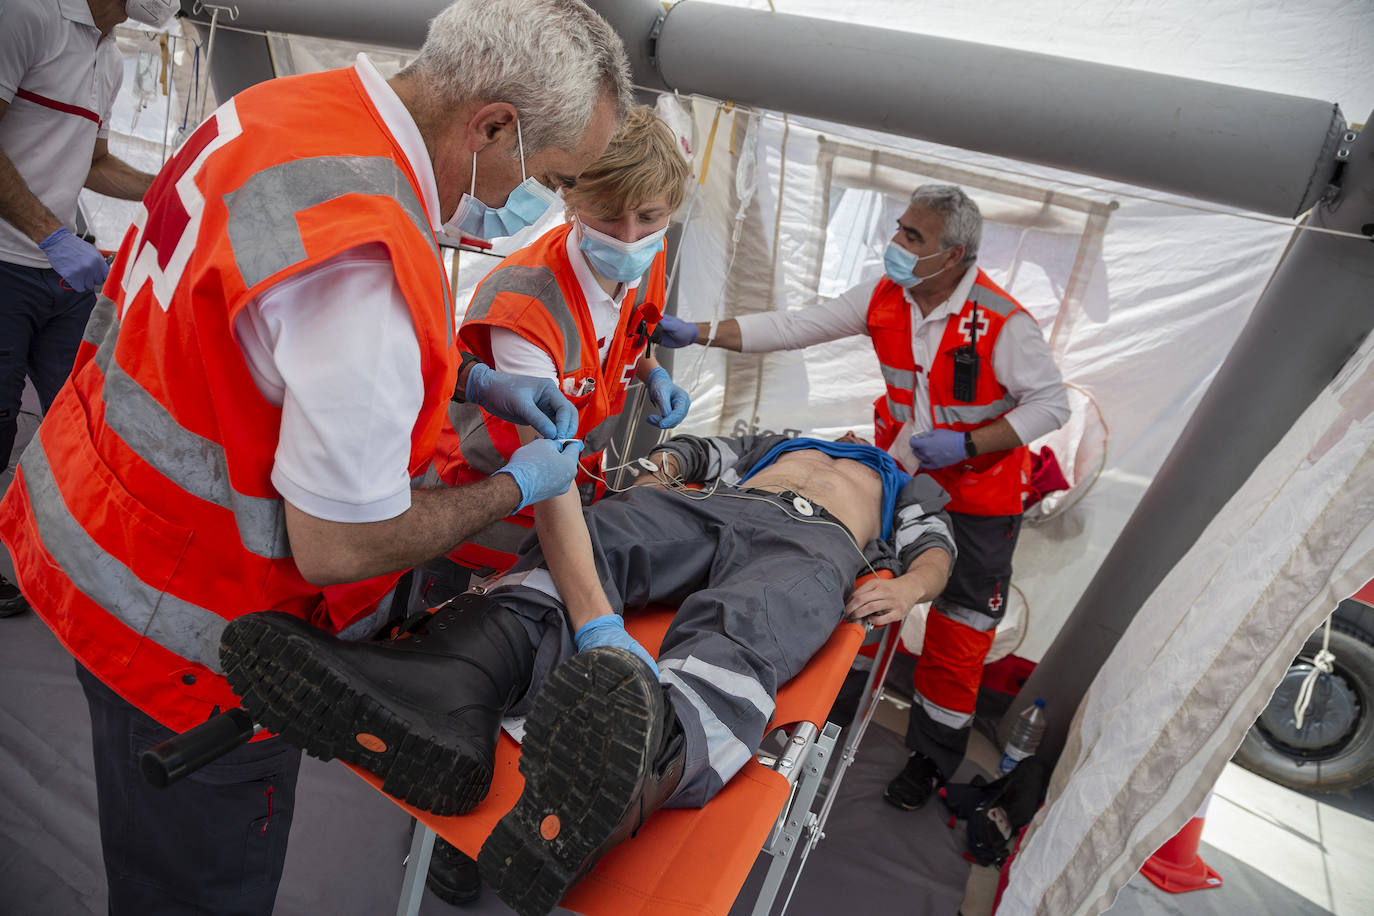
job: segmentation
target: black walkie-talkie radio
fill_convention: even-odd
[[[974,401],[976,392],[979,368],[979,357],[976,349],[978,326],[978,308],[975,301],[971,314],[970,343],[959,347],[952,352],[954,362],[952,392],[954,399],[968,404]]]

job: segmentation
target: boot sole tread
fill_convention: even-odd
[[[495,827],[477,857],[482,879],[520,916],[541,916],[551,911],[593,862],[588,861],[617,829],[651,763],[649,744],[655,724],[655,701],[650,691],[659,689],[634,669],[642,664],[627,653],[594,649],[574,656],[556,669],[543,686],[526,721],[526,738],[519,765],[526,786],[515,806]],[[555,814],[561,826],[556,837],[547,841],[540,832],[545,817]]]
[[[335,758],[362,768],[382,778],[382,791],[415,807],[441,815],[465,814],[473,809],[488,793],[492,770],[468,751],[440,743],[422,717],[389,707],[355,688],[348,670],[334,666],[308,634],[282,631],[276,621],[255,614],[236,619],[225,631],[221,645],[221,661],[227,680],[255,722],[312,756],[325,761]],[[371,751],[358,743],[357,736],[366,732],[383,741],[384,751]]]

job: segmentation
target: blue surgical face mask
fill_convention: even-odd
[[[531,176],[526,176],[522,183],[510,192],[504,205],[498,209],[490,207],[475,197],[476,152],[473,153],[472,191],[463,195],[454,214],[442,227],[446,234],[488,240],[510,236],[538,221],[558,199],[558,195]],[[526,175],[520,126],[517,120],[517,137],[519,145],[522,175]]]
[[[667,226],[634,242],[628,243],[591,228],[579,220],[581,235],[578,246],[590,264],[602,277],[621,283],[629,283],[642,276],[649,268],[656,254],[663,249]]]
[[[894,240],[889,243],[884,254],[885,273],[892,281],[902,287],[910,289],[948,269],[943,268],[925,277],[916,276],[914,270],[918,261],[939,256],[951,250],[945,249],[929,255],[919,256],[901,246]]]

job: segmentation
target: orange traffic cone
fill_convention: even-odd
[[[1198,812],[1179,832],[1156,851],[1141,868],[1141,874],[1162,890],[1175,894],[1202,889],[1218,887],[1223,883],[1221,877],[1199,857],[1198,850],[1206,809],[1211,797],[1210,792]]]

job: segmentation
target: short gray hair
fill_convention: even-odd
[[[940,240],[942,249],[948,249],[962,244],[965,253],[960,265],[972,265],[976,260],[981,239],[982,221],[980,210],[974,201],[958,186],[929,184],[916,187],[909,203],[922,206],[945,217]]]
[[[433,18],[418,56],[401,74],[424,81],[444,106],[475,102],[509,101],[518,111],[525,154],[549,148],[572,150],[580,143],[600,99],[609,98],[614,106],[617,126],[628,113],[633,102],[628,62],[621,39],[603,18],[580,0],[456,0]]]

